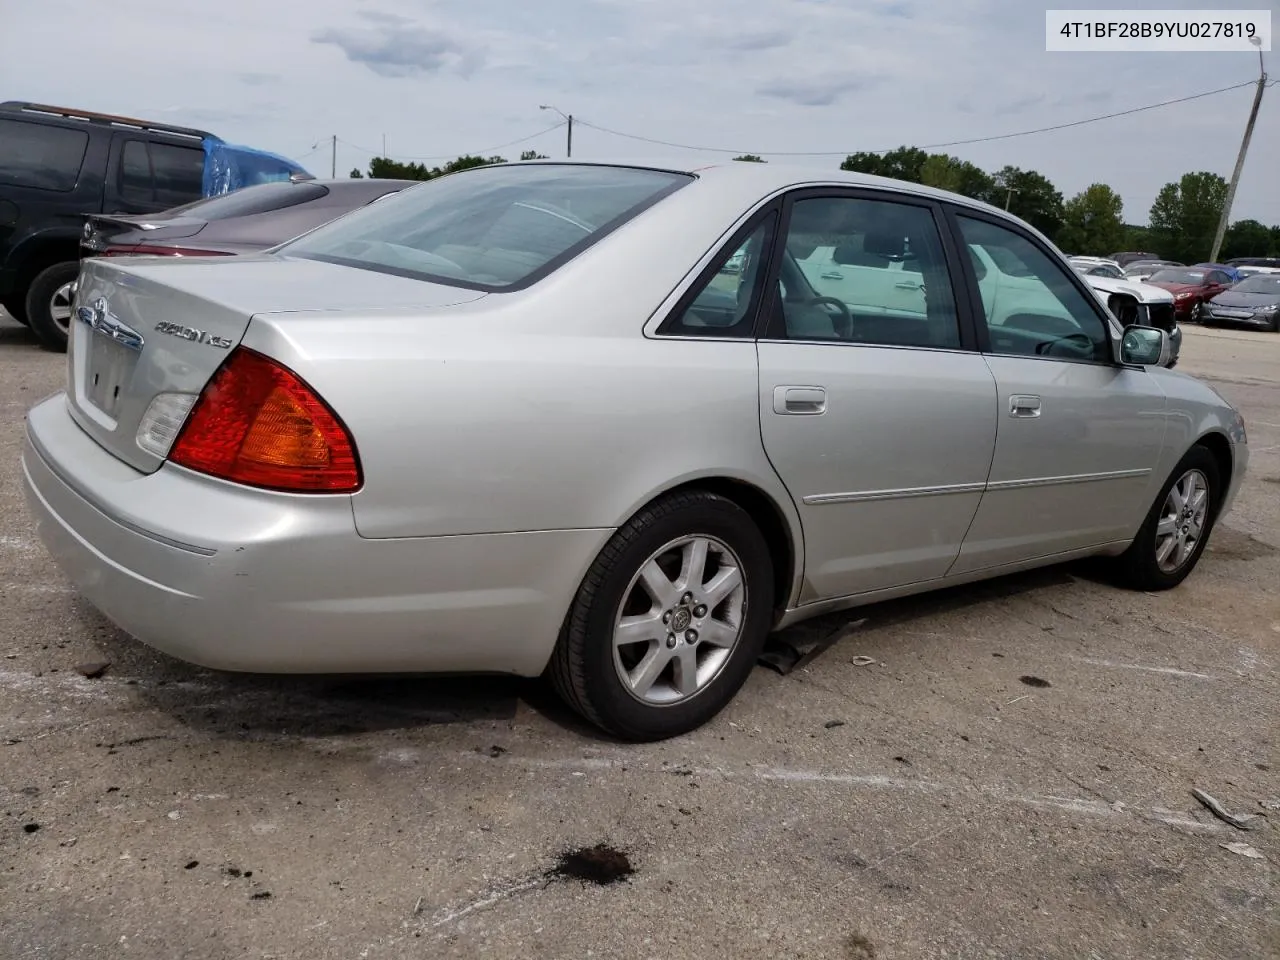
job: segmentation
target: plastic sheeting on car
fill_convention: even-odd
[[[275,181],[285,181],[291,179],[315,179],[312,175],[294,161],[273,153],[245,146],[232,144],[213,138],[203,140],[205,163],[203,181],[203,196],[208,197],[223,195],[247,186]]]

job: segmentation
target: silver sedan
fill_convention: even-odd
[[[31,409],[23,458],[27,493],[45,544],[82,594],[131,635],[174,656],[219,669],[268,672],[497,672],[548,677],[573,707],[619,738],[672,737],[710,720],[742,686],[770,631],[825,612],[1096,554],[1110,558],[1119,581],[1146,591],[1173,587],[1189,574],[1239,487],[1249,459],[1241,416],[1208,386],[1167,368],[1167,334],[1149,326],[1122,328],[1058,250],[1031,227],[997,209],[933,189],[857,175],[744,163],[682,169],[639,164],[533,162],[474,169],[413,187],[258,256],[225,259],[119,258],[88,260],[78,283],[65,390]]]

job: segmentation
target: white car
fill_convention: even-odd
[[[1104,276],[1085,274],[1084,279],[1123,326],[1133,324],[1157,327],[1166,331],[1169,335],[1172,349],[1169,367],[1176,365],[1182,340],[1182,332],[1176,321],[1174,307],[1175,301],[1172,293],[1161,287],[1128,279],[1114,279]]]
[[[1086,276],[1099,276],[1122,280],[1125,272],[1117,262],[1108,258],[1085,256],[1074,256],[1067,258],[1072,266],[1080,273]]]

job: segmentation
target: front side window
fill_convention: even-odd
[[[1045,357],[1110,363],[1112,359],[1110,332],[1104,320],[1073,283],[1067,271],[1023,235],[990,222],[961,215],[956,218],[971,257],[984,266],[977,276],[992,353]],[[1012,271],[1004,269],[1006,265],[1016,265]]]
[[[6,119],[0,122],[0,182],[8,185],[60,192],[69,192],[75,188],[88,144],[87,132],[53,125]]]
[[[702,284],[688,306],[664,323],[658,332],[663,335],[703,337],[750,337],[753,333],[754,307],[758,303],[769,262],[776,219],[776,213],[770,213],[739,242],[728,245],[713,266],[713,273]]]
[[[955,300],[937,225],[930,208],[893,201],[837,196],[804,198],[794,203],[789,222],[772,329],[786,339],[832,341],[893,346],[959,348],[960,336]]]
[[[541,278],[650,205],[692,180],[686,175],[638,168],[544,164],[525,166],[491,166],[469,170],[420,184],[367,206],[276,250],[281,255],[309,258],[430,281],[492,291],[517,288]]]

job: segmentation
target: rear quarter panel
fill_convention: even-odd
[[[793,505],[763,452],[759,430],[757,357],[754,342],[649,339],[642,334],[646,323],[735,222],[759,202],[760,196],[694,185],[653,207],[545,279],[522,292],[496,294],[431,315],[402,310],[336,314],[279,313],[256,316],[243,343],[291,363],[325,398],[352,429],[365,473],[365,486],[352,498],[358,530],[365,537],[382,538],[618,526],[658,493],[696,477],[726,477],[753,484],[775,500],[800,544]]]

